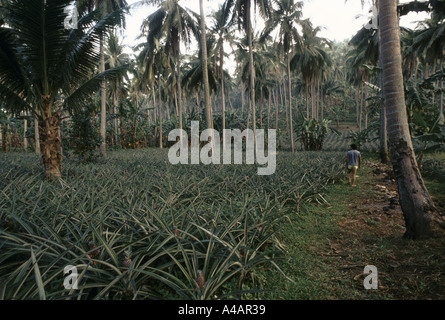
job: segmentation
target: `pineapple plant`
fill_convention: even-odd
[[[205,284],[205,279],[203,275],[201,270],[197,270],[197,274],[196,283],[198,284],[198,288],[194,288],[196,292],[199,287],[199,290],[200,289],[204,288]]]
[[[132,263],[131,255],[131,251],[130,250],[126,250],[124,253],[124,260],[122,262],[121,267],[121,271],[123,272],[129,269]]]

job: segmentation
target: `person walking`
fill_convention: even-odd
[[[351,149],[347,153],[346,159],[346,163],[348,171],[348,180],[350,185],[352,181],[352,187],[356,187],[356,183],[357,172],[361,167],[362,160],[361,153],[357,150],[357,146],[355,144],[351,144]]]

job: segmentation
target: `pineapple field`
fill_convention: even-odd
[[[287,222],[288,213],[301,210],[309,203],[325,204],[324,193],[326,187],[341,178],[344,173],[343,154],[336,152],[302,152],[295,154],[285,152],[277,154],[277,172],[270,176],[257,176],[255,166],[247,165],[171,165],[167,160],[167,150],[147,149],[128,152],[118,151],[111,153],[106,163],[102,161],[81,165],[75,160],[66,159],[63,169],[64,179],[55,183],[42,179],[38,156],[22,153],[0,154],[0,194],[0,273],[2,281],[1,299],[215,299],[251,297],[261,298],[262,292],[268,288],[255,276],[258,269],[271,269],[280,277],[289,278],[280,268],[280,261],[287,252],[280,239],[280,227]],[[75,266],[79,275],[77,289],[65,290],[64,281],[69,275],[64,273],[66,266]]]
[[[445,165],[445,0],[357,1],[327,0],[0,0],[0,300],[153,300],[159,310],[187,316],[206,309],[203,299],[237,313],[266,310],[255,303],[243,310],[244,300],[341,300],[444,299]],[[293,301],[288,308],[267,309],[267,315],[304,314]],[[181,302],[181,309],[158,307],[157,301]],[[333,309],[308,307],[311,315],[323,309],[332,314]],[[144,305],[144,315],[156,314]],[[124,308],[126,318],[135,309]],[[237,307],[226,301],[241,301]]]

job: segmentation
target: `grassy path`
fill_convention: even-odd
[[[428,240],[412,241],[402,239],[405,230],[403,216],[399,206],[396,185],[391,176],[391,170],[374,159],[366,162],[359,174],[357,188],[350,187],[347,182],[347,177],[330,188],[327,195],[330,207],[310,205],[303,211],[290,216],[291,223],[284,227],[281,240],[286,244],[287,252],[283,270],[295,283],[286,280],[278,274],[268,271],[264,272],[266,287],[276,291],[266,295],[266,299],[445,299],[445,231],[435,229],[435,236]],[[366,290],[363,284],[366,276],[363,272],[366,265],[374,265],[378,271],[378,290]],[[428,188],[438,204],[443,206],[444,196],[444,183],[427,181]]]

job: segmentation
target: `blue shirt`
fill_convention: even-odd
[[[361,156],[360,152],[357,150],[351,150],[347,152],[347,154],[349,157],[348,165],[353,166],[358,166],[359,164],[359,159]]]

